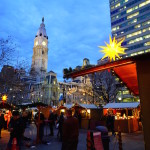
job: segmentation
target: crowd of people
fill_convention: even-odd
[[[20,113],[17,109],[11,112],[10,110],[5,112],[5,115],[0,109],[0,139],[1,137],[1,132],[2,128],[7,129],[10,133],[10,138],[7,145],[7,150],[11,149],[13,139],[16,138],[17,142],[17,145],[20,149],[22,142],[22,141],[25,137],[24,136],[25,129],[27,125],[31,122],[31,119],[33,119],[35,123],[37,130],[37,135],[39,142],[40,143],[44,143],[44,128],[46,124],[49,126],[49,132],[50,130],[49,136],[57,136],[59,141],[62,142],[62,150],[71,150],[69,149],[75,150],[77,149],[79,132],[79,128],[81,127],[81,116],[80,111],[75,111],[73,116],[72,113],[72,109],[68,109],[65,115],[62,111],[59,116],[58,113],[54,112],[50,109],[48,119],[46,119],[43,113],[39,111],[38,111],[34,117],[34,119],[31,113],[26,111],[25,110]],[[112,131],[112,135],[115,135],[114,128],[114,117],[112,114],[108,113],[107,115],[106,124],[109,131]],[[55,126],[58,130],[56,135],[54,135],[54,130]]]
[[[49,126],[50,132],[49,136],[57,136],[59,141],[62,142],[62,150],[67,150],[71,149],[76,150],[77,148],[79,132],[79,128],[81,124],[81,117],[79,113],[75,112],[73,116],[72,114],[72,110],[67,110],[66,114],[64,116],[64,113],[62,111],[59,116],[54,112],[51,109],[49,112],[49,116],[47,121]],[[21,112],[21,113],[17,110],[13,110],[12,112],[10,111],[6,114],[3,114],[1,110],[0,113],[0,139],[1,137],[1,132],[2,128],[7,129],[10,133],[10,138],[7,145],[7,150],[11,149],[13,139],[16,138],[18,148],[20,148],[22,144],[22,140],[24,139],[24,135],[25,129],[28,123],[30,123],[31,117],[30,113],[28,113],[25,111]],[[44,131],[45,122],[46,120],[43,113],[38,111],[34,118],[35,124],[37,128],[37,132],[40,144],[41,143],[43,143]],[[57,135],[54,135],[54,130],[55,126],[58,130]],[[40,117],[39,115],[40,113]],[[6,117],[7,114],[7,118]]]
[[[57,114],[52,112],[52,110],[50,110],[50,113],[48,119],[49,124],[50,132],[49,136],[54,136],[54,127],[58,127],[58,129],[57,136],[62,143],[62,150],[71,150],[69,149],[76,150],[77,148],[79,132],[79,122],[78,118],[74,115],[73,117],[72,114],[72,110],[68,110],[65,117],[63,112],[61,112],[60,116],[57,116]],[[35,121],[38,129],[38,125],[39,127],[39,140],[41,144],[43,142],[44,128],[44,116],[41,112],[39,118],[39,114],[38,112],[36,116],[35,114]]]

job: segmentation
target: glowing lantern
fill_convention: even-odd
[[[103,58],[102,59],[106,58],[107,56],[111,62],[113,59],[115,62],[116,57],[120,58],[119,54],[125,54],[124,50],[128,48],[121,47],[121,45],[124,40],[123,38],[120,42],[117,43],[117,39],[116,41],[115,36],[113,40],[111,39],[111,35],[109,38],[110,40],[110,44],[109,44],[105,42],[106,46],[100,46],[98,47],[104,49],[99,52],[101,52],[105,54]]]

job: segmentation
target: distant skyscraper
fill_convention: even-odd
[[[47,36],[44,22],[44,18],[42,18],[42,22],[38,31],[35,37],[34,42],[33,52],[32,61],[31,73],[35,72],[39,77],[44,78],[47,72],[48,55],[48,36]]]
[[[123,38],[125,38],[124,43],[123,41],[122,46],[126,47],[127,49],[125,52],[128,54],[127,55],[131,56],[144,53],[146,52],[150,52],[150,0],[109,0],[110,2],[111,25],[112,34],[113,38],[114,36],[119,40]]]

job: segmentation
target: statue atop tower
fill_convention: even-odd
[[[48,35],[47,37],[44,21],[44,16],[42,19],[42,23],[41,23],[34,40],[33,54],[32,59],[31,74],[36,74],[36,77],[44,79],[45,76],[47,72],[48,55]]]
[[[43,16],[42,21],[44,24],[44,18]]]

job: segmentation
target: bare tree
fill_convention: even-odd
[[[6,39],[0,39],[0,66],[2,67],[4,65],[9,64],[13,64],[13,62],[17,60],[17,58],[15,54],[16,48],[17,47],[13,40],[11,36],[7,36],[9,37]]]
[[[115,76],[113,76],[111,71],[106,70],[106,71],[96,73],[95,75],[94,82],[93,86],[94,90],[95,91],[101,95],[104,101],[104,102],[108,103],[110,102],[114,102],[115,100],[118,89],[118,87],[116,86],[117,81],[115,80]]]
[[[0,73],[0,93],[4,94],[2,93],[8,94],[8,98],[9,97],[12,99],[13,96],[16,101],[22,99],[23,95],[24,95],[31,91],[29,91],[28,83],[26,82],[24,77],[29,74],[30,67],[27,59],[25,58],[20,58],[17,54],[17,50],[18,46],[15,44],[14,39],[10,36],[6,39],[0,39],[0,67],[2,67],[2,69]]]

